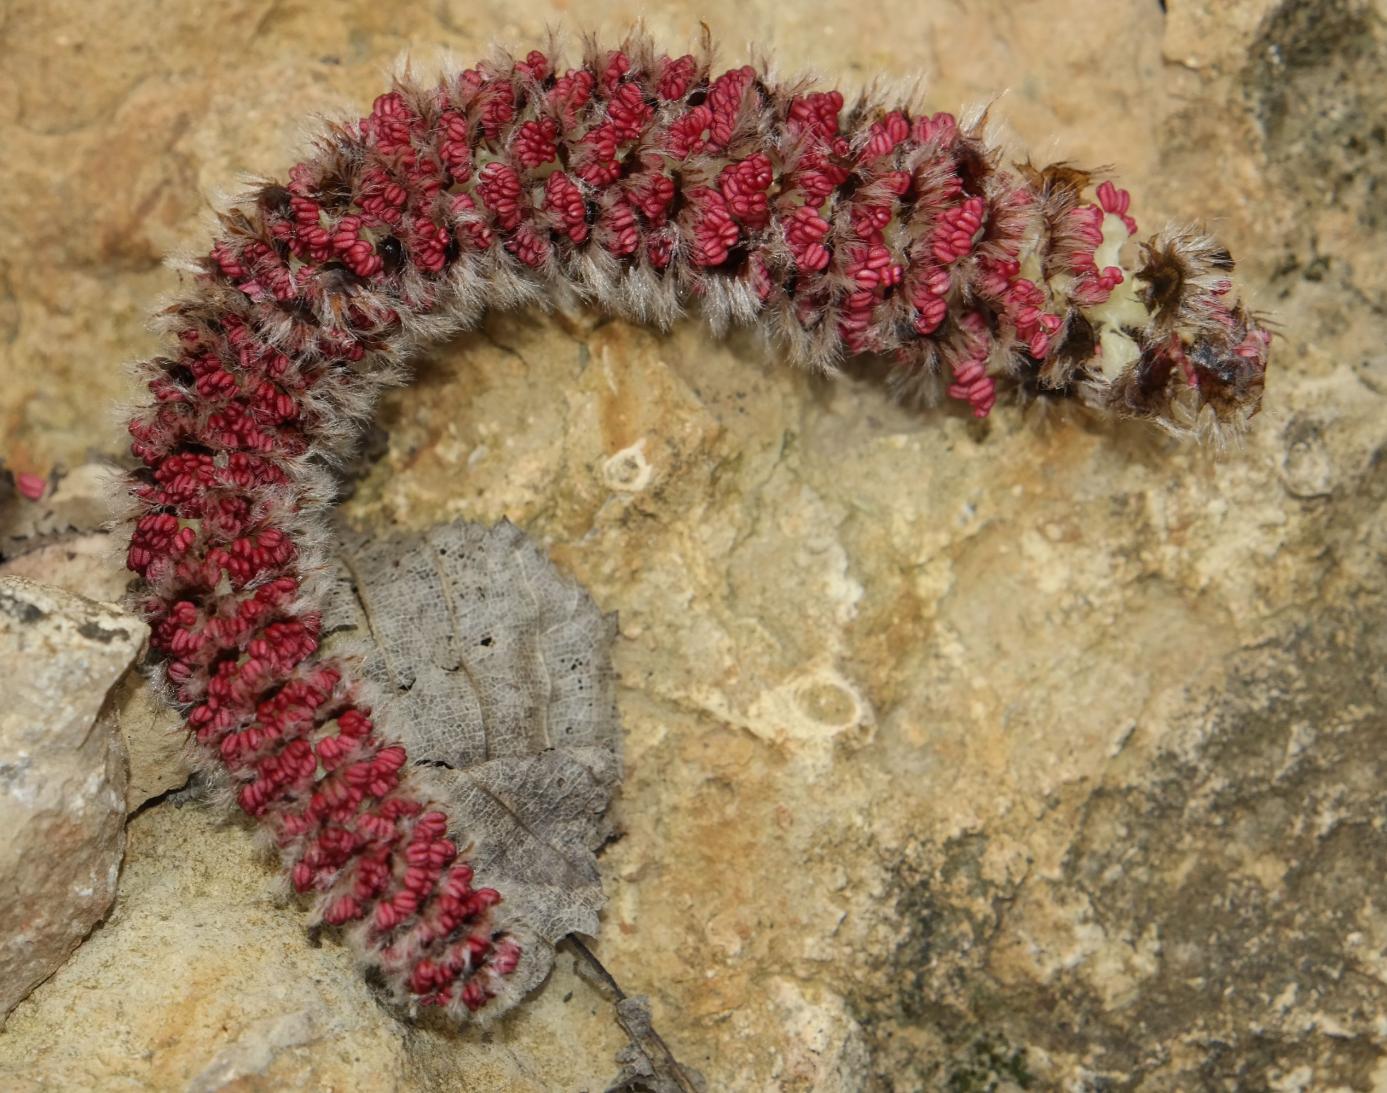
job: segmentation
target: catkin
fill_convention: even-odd
[[[693,307],[719,332],[733,322],[757,324],[793,363],[825,371],[850,354],[884,354],[902,397],[949,396],[984,417],[1003,388],[1032,396],[1062,397],[1178,430],[1237,427],[1259,409],[1269,336],[1231,292],[1229,254],[1200,232],[1171,230],[1139,242],[1127,192],[1070,165],[1004,164],[982,123],[819,89],[809,82],[778,83],[751,65],[716,73],[708,51],[669,58],[635,37],[611,49],[589,44],[579,65],[567,69],[541,52],[495,60],[425,85],[402,79],[358,123],[330,126],[283,183],[266,183],[220,214],[220,237],[161,319],[170,349],[142,366],[150,397],[129,425],[137,461],[129,567],[144,580],[138,599],[153,628],[152,649],[192,737],[229,780],[239,807],[265,825],[298,892],[313,895],[317,921],[342,928],[401,998],[462,1013],[512,1003],[524,946],[523,925],[505,920],[498,892],[477,885],[459,850],[467,841],[419,786],[402,747],[378,732],[350,661],[320,652],[320,573],[332,467],[348,455],[383,386],[401,381],[412,349],[475,323],[487,308],[518,306],[565,287],[606,310],[663,326]]]

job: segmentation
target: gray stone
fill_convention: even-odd
[[[116,535],[93,529],[94,524],[64,522],[48,531],[12,538],[9,548],[20,552],[0,563],[0,576],[25,577],[93,600],[120,602],[132,578],[124,563],[124,541]],[[152,689],[145,675],[137,671],[129,673],[116,688],[112,700],[128,761],[127,810],[132,812],[149,800],[188,782],[192,769],[182,718]],[[71,498],[68,490],[95,481],[109,481],[105,467],[94,471],[81,468],[59,482],[50,511],[65,512],[88,521],[94,517],[93,505],[83,507],[82,494]]]
[[[124,612],[19,578],[0,576],[0,678],[5,679],[5,697],[0,709],[0,918],[0,1014],[8,1013],[31,989],[57,969],[106,912],[114,896],[124,843],[126,768],[110,695],[142,651],[149,630],[142,622]]]

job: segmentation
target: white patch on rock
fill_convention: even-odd
[[[608,458],[603,465],[602,476],[605,483],[612,490],[628,493],[640,492],[648,486],[653,475],[653,469],[647,460],[643,450],[646,439],[642,438]]]
[[[827,760],[835,743],[840,740],[857,745],[867,742],[875,726],[875,716],[870,704],[853,682],[831,665],[824,664],[812,668],[763,693],[748,710],[744,726],[756,736],[784,747],[792,753],[809,759]]]
[[[843,999],[827,990],[804,986],[790,979],[778,978],[771,983],[770,993],[784,1035],[771,1089],[810,1089],[824,1093],[861,1089],[862,1075],[867,1072],[868,1052],[862,1029],[848,1011]]]

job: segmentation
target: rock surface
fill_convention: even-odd
[[[117,902],[105,924],[41,990],[13,1014],[0,1042],[0,1088],[17,1091],[150,1089],[210,1093],[219,1090],[453,1090],[474,1093],[503,1089],[526,1093],[572,1088],[601,1089],[623,1040],[611,1017],[611,1003],[573,971],[573,957],[560,955],[548,987],[531,1007],[480,1034],[410,1024],[389,1013],[357,971],[346,948],[326,940],[314,948],[297,913],[272,892],[265,858],[245,826],[225,824],[220,807],[166,803],[142,812],[130,823],[128,857]],[[567,1038],[561,1049],[546,1042],[560,1028]]]
[[[125,762],[110,700],[111,693],[142,652],[149,630],[133,616],[21,578],[0,577],[0,678],[6,680],[0,712],[0,902],[0,1019],[61,964],[106,912],[114,898],[124,843]]]
[[[119,488],[109,465],[83,464],[61,477],[40,503],[18,503],[0,518],[0,575],[28,578],[92,600],[113,603],[122,602],[132,577],[124,564],[124,540],[113,533],[99,530],[111,520],[113,493]],[[149,800],[186,783],[192,773],[180,718],[155,694],[138,672],[131,672],[117,687],[111,699],[128,760],[127,811],[133,811]]]
[[[116,714],[128,761],[129,776],[126,793],[126,811],[132,813],[150,801],[187,784],[193,773],[193,761],[181,718],[149,685],[143,675],[133,672],[124,682],[115,696]]]
[[[17,242],[0,256],[0,431],[12,469],[37,472],[121,445],[103,404],[123,391],[112,363],[155,350],[140,324],[172,277],[156,266],[165,250],[203,245],[202,194],[289,165],[302,118],[314,110],[367,105],[395,53],[412,44],[423,68],[436,42],[470,59],[493,38],[528,46],[552,23],[619,28],[642,11],[661,40],[685,43],[704,19],[735,61],[746,38],[768,43],[788,70],[811,65],[852,85],[927,71],[940,109],[1009,91],[992,108],[1038,156],[1118,165],[1142,224],[1207,218],[1241,260],[1240,278],[1281,327],[1263,415],[1242,446],[1220,454],[1180,447],[1145,432],[1004,405],[981,427],[950,412],[904,412],[866,377],[830,384],[785,371],[746,333],[716,343],[692,323],[663,336],[572,309],[500,317],[431,354],[383,412],[389,450],[358,485],[348,516],[368,528],[511,517],[622,620],[617,650],[628,773],[614,816],[627,832],[600,859],[611,902],[595,949],[627,991],[651,995],[654,1023],[675,1054],[721,1089],[1375,1089],[1387,1082],[1387,914],[1374,882],[1387,871],[1383,641],[1387,415],[1384,35],[1382,0],[1238,0],[1225,4],[1045,0],[928,4],[745,3],[441,3],[400,8],[351,0],[333,8],[242,0],[153,15],[148,0],[91,5],[19,2],[0,24],[8,70],[0,78],[0,231]],[[514,1022],[437,1040],[380,1009],[330,944],[309,950],[292,908],[274,905],[240,828],[165,800],[137,817],[113,919],[15,1013],[0,1040],[0,1065],[53,1087],[93,1087],[146,1086],[394,1088],[602,1088],[621,1042],[606,1001],[564,967]]]

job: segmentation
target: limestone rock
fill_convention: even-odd
[[[152,799],[186,784],[193,772],[188,739],[182,718],[154,690],[141,672],[131,672],[115,694],[117,720],[128,758],[129,777],[126,793],[127,812],[133,812]]]
[[[124,566],[120,543],[111,535],[97,531],[87,531],[79,534],[64,534],[48,539],[23,539],[16,543],[21,549],[0,563],[0,574],[25,578],[100,602],[120,603],[131,576]]]
[[[117,686],[111,698],[128,760],[127,811],[133,811],[154,797],[185,784],[192,773],[181,718],[155,693],[143,673],[133,670]],[[0,576],[25,577],[93,600],[117,602],[124,596],[131,575],[124,565],[123,545],[114,535],[99,531],[16,537],[11,545],[24,551],[0,563]],[[54,502],[64,503],[69,482],[83,478],[75,474],[60,481]]]
[[[20,578],[0,577],[0,673],[7,682],[0,712],[0,846],[0,1014],[5,1013],[64,961],[106,911],[114,896],[124,842],[125,762],[109,696],[143,649],[148,629],[131,615]]]
[[[813,1091],[820,1093],[848,1093],[859,1088],[868,1063],[868,1051],[861,1027],[853,1018],[842,999],[822,989],[812,991],[809,997],[800,985],[790,979],[775,979],[769,985],[769,991],[775,1002],[784,1036],[772,1077],[777,1089]]]
[[[1382,873],[1382,635],[1387,611],[1385,264],[1383,0],[1232,0],[1228,3],[1080,0],[840,3],[751,0],[641,4],[652,34],[681,48],[705,19],[732,67],[748,39],[765,43],[787,72],[812,67],[851,88],[926,74],[932,110],[981,101],[1038,156],[1115,167],[1142,223],[1210,221],[1239,260],[1238,278],[1279,325],[1264,413],[1242,444],[1219,454],[1004,401],[987,423],[893,407],[864,370],[833,382],[790,374],[747,334],[716,342],[690,323],[662,336],[571,307],[499,317],[429,354],[380,415],[389,451],[357,485],[350,518],[376,530],[510,517],[622,620],[616,651],[628,773],[614,811],[624,835],[598,858],[610,900],[596,949],[627,991],[648,995],[660,1035],[716,1089],[769,1091],[779,1079],[871,1089],[1371,1089],[1387,1082],[1387,913],[1371,882]],[[288,167],[306,114],[367,107],[391,58],[407,47],[422,71],[439,43],[469,61],[495,39],[524,49],[554,23],[617,34],[637,8],[590,0],[393,5],[347,0],[332,9],[250,0],[169,5],[18,4],[0,25],[8,81],[0,79],[0,227],[0,413],[11,463],[40,468],[124,444],[106,406],[123,389],[114,363],[159,351],[143,331],[151,300],[175,285],[157,259],[172,248],[206,249],[201,195]],[[558,1089],[601,1089],[616,1045],[564,968],[490,1043],[463,1031],[457,1069],[430,1038],[366,1020],[335,949],[304,950],[231,833],[165,801],[136,818],[127,881],[111,923],[13,1015],[0,1049],[6,1077],[29,1068],[51,1088],[99,1088],[113,1039],[128,1088],[183,1089],[200,1074],[242,1074],[241,1085],[432,1089],[484,1076]],[[87,999],[88,961],[135,920],[147,924],[110,949],[111,989]],[[357,1031],[273,1050],[338,1019]],[[378,1070],[344,1070],[356,1047]]]
[[[445,1028],[388,1010],[355,968],[349,950],[326,937],[316,948],[304,934],[301,915],[270,889],[274,871],[247,824],[227,822],[220,807],[192,802],[149,809],[132,819],[120,893],[108,920],[58,973],[16,1008],[0,1041],[0,1088],[21,1093],[42,1089],[121,1090],[441,1090],[474,1093],[503,1089],[531,1093],[560,1089],[603,1089],[623,1041],[608,1000],[574,973],[572,957],[559,955],[548,988],[520,1011],[485,1030]],[[562,1028],[566,1038],[561,1050],[548,1046],[552,1030]]]

